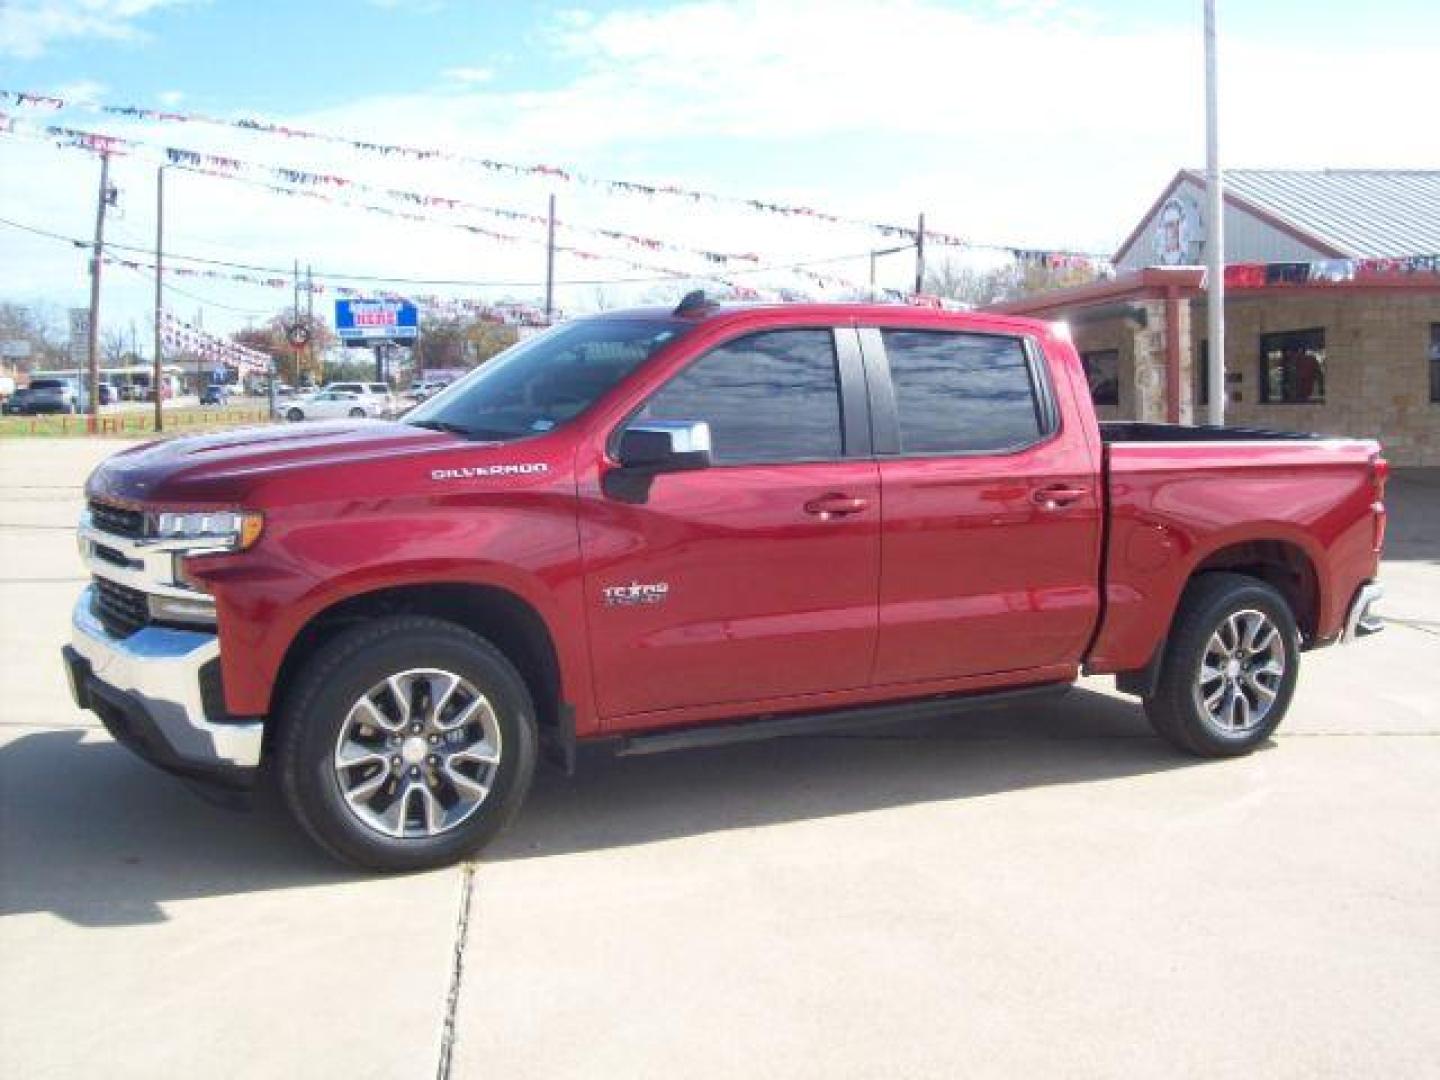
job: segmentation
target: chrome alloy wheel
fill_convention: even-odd
[[[1194,689],[1195,697],[1209,726],[1221,736],[1239,736],[1250,732],[1264,722],[1278,695],[1285,675],[1286,653],[1283,635],[1267,615],[1253,608],[1230,614],[1213,633],[1206,645]]]
[[[435,837],[453,829],[472,816],[490,794],[502,755],[500,726],[489,700],[472,683],[450,672],[437,669],[413,669],[390,675],[355,701],[341,727],[333,757],[336,780],[348,808],[365,825],[384,835],[403,839]]]

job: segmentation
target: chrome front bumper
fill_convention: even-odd
[[[1341,638],[1341,643],[1349,643],[1358,638],[1376,633],[1384,628],[1383,620],[1376,610],[1376,606],[1384,594],[1384,587],[1378,581],[1371,581],[1366,583],[1358,590],[1349,610]]]
[[[219,679],[219,642],[215,633],[148,626],[122,639],[111,636],[92,612],[94,585],[84,590],[73,611],[71,643],[64,653],[76,705],[95,712],[116,739],[151,762],[176,773],[247,786],[261,759],[263,721],[225,717]]]

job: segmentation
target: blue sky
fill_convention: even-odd
[[[477,155],[552,162],[592,173],[807,204],[859,217],[906,222],[923,209],[934,227],[999,244],[1112,250],[1176,168],[1202,161],[1199,0],[975,0],[966,4],[925,0],[695,0],[679,3],[504,3],[416,0],[292,4],[266,0],[9,0],[0,23],[0,87],[233,116],[254,115],[367,139],[441,145]],[[1434,97],[1434,57],[1440,54],[1440,5],[1416,1],[1223,3],[1225,155],[1234,166],[1440,166],[1440,127],[1415,123],[1413,109]],[[175,250],[279,267],[298,257],[323,268],[484,280],[535,280],[539,254],[536,244],[482,246],[445,228],[403,226],[347,209],[305,206],[219,181],[180,177],[167,224]],[[701,245],[759,251],[769,263],[854,254],[887,241],[869,234],[662,200],[651,202],[558,185],[563,218]],[[434,166],[396,165],[222,129],[126,124],[85,109],[36,118],[157,141],[529,209],[541,208],[552,187]],[[44,145],[0,138],[0,215],[70,235],[85,235],[93,208],[94,163]],[[0,228],[0,298],[68,305],[84,298],[83,263],[72,251]],[[123,200],[114,235],[141,244],[152,232],[153,169],[134,159],[116,166]],[[231,327],[284,300],[252,288],[207,282],[186,289],[210,301],[207,325]],[[146,310],[145,284],[118,274],[107,288],[107,312],[126,320]],[[639,298],[648,286],[572,287],[561,292],[567,309]],[[636,276],[618,264],[561,265],[562,278]],[[910,268],[904,256],[882,262],[881,278],[900,285]],[[864,259],[836,264],[849,278],[864,278]]]

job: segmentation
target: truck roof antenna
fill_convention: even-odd
[[[703,289],[696,289],[686,294],[673,310],[672,314],[679,316],[698,315],[714,309],[718,307],[718,303],[714,300],[707,297]]]

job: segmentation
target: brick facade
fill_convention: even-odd
[[[1232,296],[1226,302],[1226,371],[1240,374],[1240,382],[1231,384],[1226,419],[1228,424],[1379,438],[1390,461],[1400,465],[1440,465],[1440,403],[1430,402],[1429,350],[1432,324],[1440,324],[1440,293],[1312,292],[1291,296],[1276,291]],[[1325,334],[1325,401],[1321,403],[1265,403],[1260,400],[1261,334],[1323,327]],[[1206,326],[1205,299],[1192,300],[1191,357],[1198,357]]]

